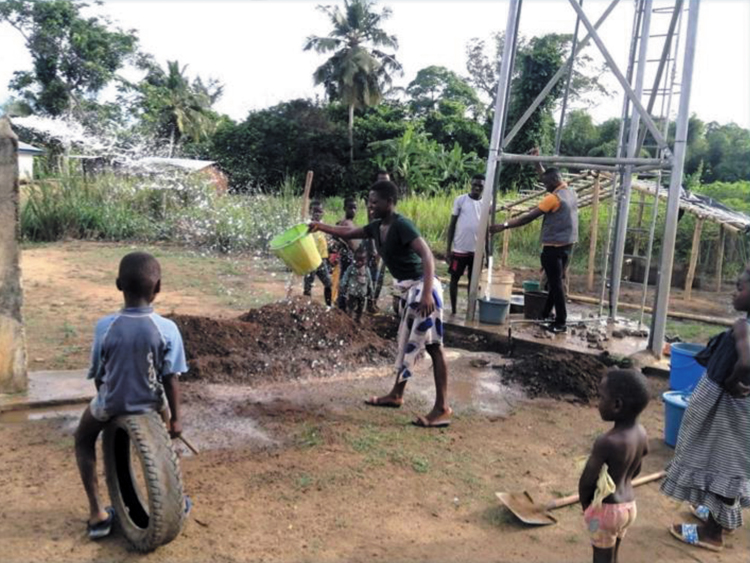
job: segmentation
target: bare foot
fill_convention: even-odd
[[[440,408],[435,407],[427,416],[418,416],[413,422],[414,425],[421,427],[446,427],[450,425],[453,412],[450,407]]]
[[[381,397],[373,396],[365,400],[365,404],[372,406],[391,408],[398,408],[402,406],[403,402],[403,398],[392,394],[389,394]]]

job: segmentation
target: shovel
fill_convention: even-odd
[[[552,500],[544,504],[536,503],[528,492],[524,491],[523,493],[510,493],[500,492],[496,493],[497,498],[517,517],[524,523],[534,525],[548,525],[557,523],[557,519],[551,514],[552,510],[577,503],[580,495],[574,495]],[[665,471],[660,471],[634,479],[632,483],[634,487],[660,479],[665,475]]]

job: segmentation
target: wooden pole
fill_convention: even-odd
[[[719,292],[721,291],[722,281],[722,274],[724,253],[725,239],[725,230],[723,225],[719,223],[719,230],[718,249],[716,261],[716,291]]]
[[[638,256],[639,246],[640,248],[641,233],[640,229],[642,229],[644,212],[646,194],[643,192],[639,192],[638,211],[636,228],[638,229],[635,233],[635,237],[633,251],[633,256]]]
[[[313,178],[313,171],[309,170],[307,173],[305,183],[301,208],[300,218],[302,222],[306,222],[309,216],[310,198],[311,189]],[[302,284],[303,276],[299,276],[291,272],[288,282],[286,294],[286,298],[289,299],[292,297],[295,287],[300,287]]]
[[[308,218],[309,212],[310,199],[310,195],[313,178],[313,171],[307,171],[302,204],[301,211],[301,220],[304,221]]]
[[[700,238],[704,220],[704,217],[698,217],[696,221],[692,244],[688,273],[685,284],[685,300],[691,300],[692,287],[696,270],[700,247]]]
[[[592,292],[594,288],[595,261],[597,244],[598,232],[600,189],[600,181],[599,174],[596,174],[593,193],[590,232],[590,244],[588,262],[588,268],[587,289]]]
[[[508,262],[509,247],[510,233],[510,229],[505,229],[503,232],[503,240],[502,263],[502,267],[506,269]],[[511,218],[511,209],[508,210],[506,217],[506,221],[509,221]]]

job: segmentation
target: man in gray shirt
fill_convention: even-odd
[[[543,318],[549,318],[554,306],[555,316],[548,328],[553,333],[565,333],[567,316],[565,288],[563,279],[574,244],[578,241],[578,202],[576,193],[565,184],[559,170],[555,168],[544,169],[541,164],[537,162],[537,169],[548,193],[535,208],[520,216],[501,224],[491,225],[490,232],[495,233],[527,224],[543,215],[541,238],[542,247],[541,264],[547,277],[549,289],[547,300],[543,313]],[[538,155],[538,149],[532,149],[531,154]]]

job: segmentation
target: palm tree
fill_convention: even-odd
[[[212,133],[218,120],[211,107],[222,94],[223,87],[211,79],[206,85],[199,76],[191,83],[186,74],[187,65],[180,67],[178,61],[167,61],[167,72],[158,66],[151,66],[147,75],[138,88],[142,96],[141,103],[145,119],[155,124],[157,130],[169,140],[169,156],[173,157],[175,148],[183,137],[187,137],[197,142]]]
[[[402,68],[393,55],[385,54],[379,47],[398,49],[397,39],[380,28],[381,22],[389,18],[392,11],[386,7],[377,15],[373,10],[375,2],[371,0],[344,0],[343,12],[338,6],[317,6],[330,17],[333,29],[327,37],[312,36],[307,38],[304,50],[314,50],[319,53],[333,52],[332,56],[316,70],[313,76],[316,85],[323,84],[329,100],[340,100],[348,106],[349,114],[348,128],[350,156],[350,162],[353,162],[353,126],[354,110],[378,105],[392,82],[392,73],[402,74]]]

